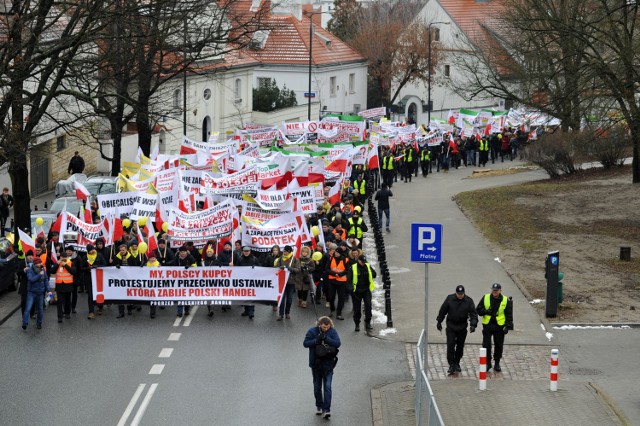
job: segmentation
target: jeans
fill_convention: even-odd
[[[23,317],[23,325],[28,325],[29,321],[31,308],[35,305],[37,312],[37,325],[41,325],[43,321],[44,294],[40,293],[28,292],[27,296],[25,309]]]
[[[321,367],[313,367],[312,370],[314,390],[314,394],[317,407],[323,410],[323,412],[330,412],[332,395],[332,391],[331,387],[332,383],[333,369],[326,369]],[[324,386],[324,392],[322,391]]]
[[[378,222],[380,226],[382,226],[382,222],[383,212],[386,216],[386,228],[390,228],[390,210],[389,208],[383,209],[378,208]]]
[[[294,293],[295,289],[295,285],[291,284],[287,284],[283,292],[282,296],[282,300],[280,301],[279,312],[279,316],[289,315],[293,300]]]
[[[190,306],[181,305],[177,305],[177,313],[178,315],[182,315],[183,313],[188,315],[190,312]]]

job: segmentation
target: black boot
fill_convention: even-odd
[[[355,330],[353,331],[358,332],[360,331],[360,324],[361,323],[357,322],[355,324]]]
[[[373,330],[373,327],[370,322],[366,322],[365,324],[365,328],[368,332],[369,331]]]
[[[500,362],[496,360],[495,364],[494,365],[494,370],[497,372],[501,372],[501,367],[499,363]]]
[[[448,369],[447,372],[450,375],[454,373],[455,372],[455,368],[453,364],[451,364]]]

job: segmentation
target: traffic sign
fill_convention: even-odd
[[[440,224],[417,224],[413,223],[411,230],[411,261],[425,263],[441,263],[442,257],[442,238],[443,226]]]
[[[304,92],[304,97],[307,98],[314,98],[316,97],[316,93],[314,92]]]

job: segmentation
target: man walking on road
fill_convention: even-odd
[[[461,285],[457,285],[455,293],[447,296],[440,309],[437,318],[437,330],[442,331],[442,322],[446,315],[447,359],[449,365],[448,374],[452,374],[456,372],[461,372],[460,361],[463,355],[464,345],[467,334],[467,324],[470,324],[469,332],[474,333],[478,323],[478,318],[473,300],[465,294],[465,288]]]
[[[332,383],[333,371],[337,361],[337,350],[341,344],[340,338],[330,318],[324,316],[318,319],[318,326],[312,327],[307,331],[303,344],[303,346],[309,349],[309,365],[312,370],[316,411],[316,415],[322,415],[325,419],[329,419],[331,415],[330,411],[332,398]],[[332,347],[335,351],[315,349],[317,346]]]
[[[368,332],[373,329],[371,322],[372,318],[372,292],[375,287],[374,277],[376,279],[376,272],[367,261],[365,255],[360,255],[352,265],[348,273],[348,284],[353,286],[353,317],[356,332],[360,332],[360,321],[362,314],[362,302],[364,302],[365,318],[365,327]]]
[[[501,372],[500,362],[503,352],[504,339],[509,330],[513,330],[513,314],[512,301],[501,293],[501,285],[495,282],[492,286],[492,292],[484,295],[476,307],[477,314],[482,316],[483,330],[483,347],[487,349],[487,372],[492,368],[492,355],[491,351],[492,339],[495,346],[493,357],[494,361],[493,367],[496,372]]]
[[[393,195],[389,188],[388,189],[387,184],[383,183],[380,190],[377,191],[375,195],[375,200],[378,201],[378,218],[379,226],[382,227],[382,218],[383,212],[386,216],[386,231],[390,233],[390,210],[389,197],[392,197]]]

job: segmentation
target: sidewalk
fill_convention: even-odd
[[[530,171],[502,176],[469,179],[474,167],[430,174],[427,178],[413,177],[413,183],[396,182],[392,187],[391,212],[391,232],[384,236],[392,282],[391,294],[394,331],[380,329],[378,338],[407,342],[406,351],[410,369],[415,378],[415,344],[424,326],[424,311],[425,265],[410,262],[410,223],[443,224],[443,263],[428,265],[428,285],[427,340],[429,344],[427,366],[427,374],[445,425],[456,425],[476,423],[486,419],[497,425],[529,424],[534,425],[557,424],[606,425],[623,424],[616,414],[616,408],[609,405],[610,399],[585,380],[571,380],[567,366],[560,363],[558,392],[549,392],[549,361],[551,349],[559,346],[558,341],[545,335],[549,325],[542,319],[488,248],[483,238],[453,202],[452,196],[461,192],[548,178],[543,171]],[[446,335],[436,332],[435,321],[440,305],[447,295],[452,293],[456,285],[463,284],[476,304],[493,282],[501,282],[504,295],[513,297],[515,330],[506,335],[502,374],[490,373],[486,391],[479,391],[477,377],[478,354],[482,338],[481,327],[473,334],[468,335],[462,364],[463,372],[454,376],[447,376]],[[378,386],[371,391],[375,425],[415,425],[415,392],[413,380]],[[523,166],[519,161],[489,164],[486,169],[499,169]]]

